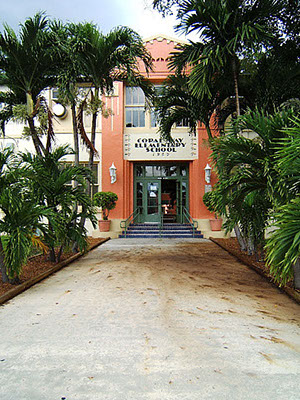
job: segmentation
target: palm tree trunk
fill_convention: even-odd
[[[92,117],[91,137],[91,142],[94,148],[95,148],[96,133],[97,119],[98,114],[98,110],[94,110]],[[92,171],[93,167],[94,157],[94,153],[93,149],[90,149],[89,157],[89,161],[88,165],[91,171]],[[96,104],[98,103],[99,99],[99,89],[97,88],[95,88],[95,94],[94,99]],[[89,189],[88,193],[90,197],[91,194],[91,185],[89,185]]]
[[[20,280],[18,276],[15,277],[11,279],[7,273],[7,269],[4,260],[4,255],[2,242],[0,237],[0,269],[2,276],[2,281],[3,283],[18,284],[20,283]]]
[[[49,260],[54,263],[56,260],[55,248],[52,239],[53,241],[54,230],[52,226],[50,220],[48,223],[48,228],[50,233],[51,233],[49,242],[51,243],[52,240],[52,245],[49,245]],[[52,207],[49,205],[48,203],[48,207]],[[54,210],[55,212],[55,209]],[[47,240],[46,241],[47,243]]]
[[[56,262],[56,258],[55,249],[54,247],[50,247],[49,256],[50,261],[54,263]]]
[[[97,117],[98,112],[96,112],[92,114],[92,121],[91,138],[91,142],[95,148],[96,129]],[[93,150],[91,149],[90,148],[89,157],[88,167],[91,171],[93,170],[94,154]],[[91,199],[92,193],[92,183],[88,181],[87,190],[87,194]],[[80,227],[82,228],[84,227],[86,218],[82,216],[80,222]],[[83,208],[83,212],[85,212],[84,206],[82,206]]]
[[[97,116],[98,112],[96,112],[92,114],[92,119],[91,138],[91,142],[94,147],[95,147],[96,132]],[[94,151],[91,149],[90,148],[89,155],[89,161],[88,166],[91,171],[93,170],[94,155]],[[92,192],[91,189],[92,185],[90,183],[88,186],[88,194],[90,197]]]
[[[300,259],[299,257],[293,266],[294,276],[294,288],[300,290]]]
[[[75,157],[75,166],[79,166],[79,148],[78,129],[76,117],[76,106],[74,102],[71,107],[72,116],[73,134],[74,145]],[[79,185],[77,184],[79,183],[75,182],[75,186]]]
[[[95,148],[96,130],[97,122],[98,110],[95,110],[92,114],[92,118],[91,137],[91,142],[94,148]],[[93,170],[94,154],[94,152],[92,148],[91,148],[89,152],[89,159],[88,166],[91,171]],[[92,184],[88,181],[87,192],[88,196],[91,197],[92,193]],[[95,94],[94,99],[97,103],[98,102],[99,96],[99,89],[95,87]],[[84,227],[86,218],[82,215],[80,222],[80,227],[82,228]],[[87,211],[83,207],[83,212]]]
[[[72,116],[73,134],[74,146],[75,158],[74,163],[75,161],[75,166],[79,166],[79,147],[78,128],[76,114],[76,106],[75,102],[73,102],[71,108]],[[72,247],[72,252],[77,254],[78,250],[78,244],[75,240]],[[77,216],[78,206],[77,202],[74,202],[74,210]],[[76,187],[78,186],[78,182],[74,180],[74,186]]]
[[[34,111],[34,105],[32,95],[30,92],[26,92],[26,98],[27,112],[28,118],[27,118],[31,135],[34,145],[36,152],[39,156],[42,156],[42,151],[45,155],[46,154],[46,150],[38,136],[36,130],[34,123],[34,117],[37,113],[37,107]]]
[[[63,247],[65,246],[61,245],[57,256],[57,261],[60,262],[61,261],[61,257],[63,252]]]
[[[208,122],[208,124],[206,123],[204,123],[208,136],[209,141],[212,141],[213,138],[212,133]]]
[[[240,116],[240,104],[239,99],[238,80],[238,71],[237,58],[238,57],[234,56],[232,58],[232,69],[234,84],[235,98],[236,106],[236,110],[237,116]]]
[[[235,224],[234,228],[235,234],[237,239],[240,246],[241,251],[245,251],[247,250],[247,246],[245,241],[243,237],[242,236],[240,229],[237,224],[236,226]]]
[[[39,138],[36,131],[33,117],[28,117],[28,122],[32,139],[33,141],[36,152],[39,156],[43,156],[41,155],[46,154],[46,150],[43,144]]]
[[[250,236],[247,240],[247,254],[249,255],[253,255],[255,252],[255,247],[253,241],[251,237]]]
[[[2,282],[5,283],[9,282],[9,278],[7,274],[7,270],[4,262],[4,258],[3,247],[1,237],[0,240],[0,268],[2,276]]]

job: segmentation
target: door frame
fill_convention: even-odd
[[[138,204],[142,209],[136,222],[143,223],[149,222],[154,223],[160,223],[161,219],[162,208],[161,204],[162,204],[161,196],[162,192],[161,184],[162,180],[176,180],[176,188],[177,210],[176,222],[182,223],[182,217],[183,185],[185,186],[185,207],[189,210],[189,164],[181,162],[175,163],[145,163],[134,163],[134,177],[133,192],[134,209],[137,209],[137,184],[138,182],[143,184],[143,194],[142,205]],[[148,204],[147,205],[148,195],[147,197],[148,185],[151,182],[159,183],[158,213],[156,218],[148,218],[147,210]],[[172,176],[146,176],[145,169],[146,166],[151,167],[164,166],[168,167],[172,166],[176,166],[176,175]],[[181,175],[183,166],[185,170],[185,175]],[[136,175],[137,167],[139,170],[139,176]]]

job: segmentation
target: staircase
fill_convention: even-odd
[[[126,238],[193,238],[193,229],[190,224],[168,223],[163,224],[163,228],[161,230],[159,224],[143,223],[145,224],[130,224],[127,229]],[[194,232],[194,238],[203,238],[201,232],[195,229]],[[125,238],[125,231],[122,231],[122,234],[119,235],[119,238]]]

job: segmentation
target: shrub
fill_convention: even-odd
[[[94,195],[93,200],[95,206],[103,208],[102,209],[103,220],[108,220],[108,216],[110,211],[116,207],[116,203],[118,199],[118,197],[116,193],[110,192],[99,192]]]

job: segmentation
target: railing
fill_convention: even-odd
[[[162,237],[162,234],[164,222],[163,219],[164,216],[163,209],[160,214],[160,218],[159,229],[160,237]]]
[[[198,228],[198,222],[192,218],[189,212],[186,207],[183,206],[182,209],[182,215],[183,217],[190,226],[192,227],[193,231],[193,237],[195,237],[195,232]]]
[[[192,218],[189,212],[186,207],[182,206],[180,206],[182,218],[182,222],[189,224],[192,228],[193,233],[193,237],[195,237],[195,232],[198,228],[198,222]],[[123,231],[124,229],[124,233],[125,239],[127,234],[127,230],[130,224],[134,222],[142,212],[142,207],[137,207],[129,217],[125,220],[121,221],[120,226]],[[161,238],[163,234],[164,225],[164,221],[163,218],[164,216],[163,211],[160,216],[159,229],[159,233]]]
[[[137,217],[141,214],[142,207],[137,207],[133,212],[127,219],[120,222],[120,227],[123,231],[124,229],[124,235],[126,239],[127,230],[129,225],[134,222]]]

